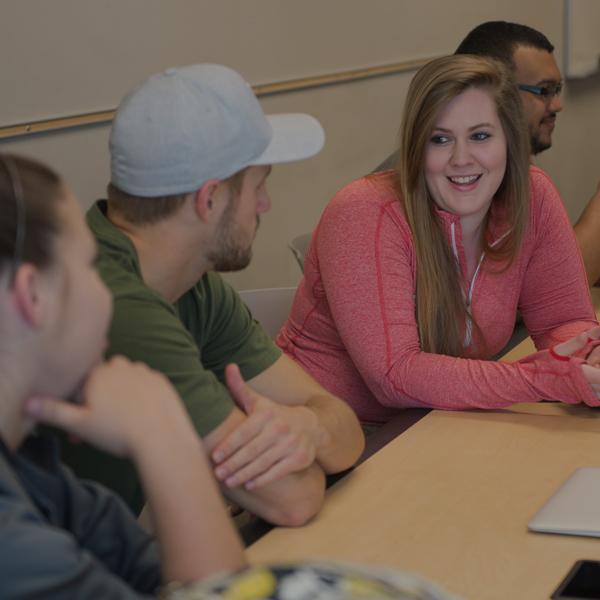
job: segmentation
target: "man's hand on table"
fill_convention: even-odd
[[[235,487],[243,485],[250,490],[263,486],[294,472],[303,470],[313,464],[318,449],[325,441],[325,433],[320,426],[316,415],[308,408],[302,405],[283,405],[257,393],[245,383],[237,366],[232,364],[227,367],[225,375],[228,387],[233,398],[247,415],[247,419],[213,450],[212,458],[216,465],[214,470],[217,479],[229,487]]]

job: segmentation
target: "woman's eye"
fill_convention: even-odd
[[[476,141],[483,141],[489,138],[490,134],[487,132],[481,131],[483,132],[476,132],[471,135],[472,139]]]
[[[449,137],[444,135],[433,135],[431,139],[431,143],[438,145],[448,143],[449,139]]]

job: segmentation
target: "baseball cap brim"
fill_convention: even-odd
[[[308,114],[285,114],[265,115],[272,128],[273,135],[266,149],[257,157],[250,161],[250,165],[262,165],[284,163],[308,158],[316,154],[322,149],[325,139],[324,131],[318,120]]]

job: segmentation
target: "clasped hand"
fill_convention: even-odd
[[[215,463],[215,476],[228,487],[244,486],[248,491],[263,486],[294,472],[300,471],[310,466],[315,460],[318,449],[323,442],[324,436],[316,414],[309,408],[303,405],[287,405],[278,403],[254,391],[244,381],[236,364],[229,364],[225,372],[226,382],[232,397],[247,416],[243,423],[227,436],[212,452],[212,458]]]
[[[582,372],[596,395],[600,400],[600,346],[593,344],[600,340],[600,327],[596,327],[574,337],[569,340],[554,347],[554,352],[559,355],[568,356],[575,354],[583,350],[589,345],[594,346],[586,357],[585,362],[581,366]]]

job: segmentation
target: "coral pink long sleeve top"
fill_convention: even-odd
[[[572,403],[600,404],[580,370],[581,359],[555,360],[546,349],[597,325],[580,254],[557,190],[543,170],[530,167],[530,215],[521,249],[510,267],[500,274],[496,265],[484,257],[471,288],[471,311],[486,340],[486,356],[459,358],[421,351],[415,315],[416,258],[411,232],[391,183],[391,173],[386,172],[357,180],[337,193],[325,210],[313,236],[305,261],[305,275],[299,286],[288,320],[278,335],[277,344],[328,390],[347,401],[364,422],[383,422],[403,407],[426,407],[452,409],[504,407],[517,402],[527,402],[549,399]],[[513,331],[518,308],[539,352],[515,364],[488,360],[505,346]],[[439,209],[438,213],[463,273],[467,270],[458,217]]]

